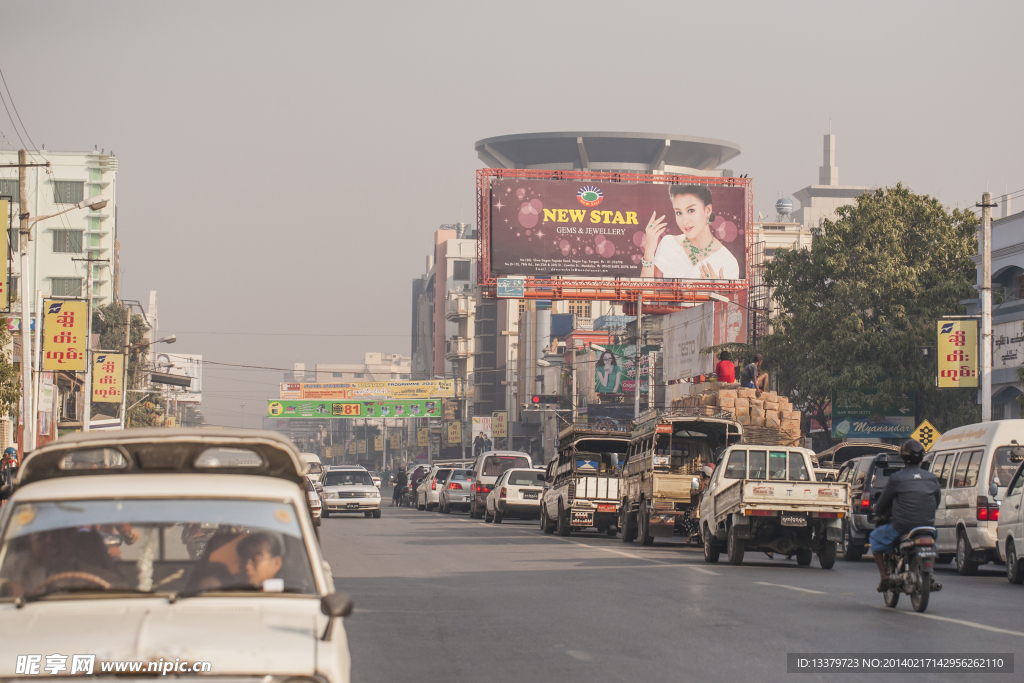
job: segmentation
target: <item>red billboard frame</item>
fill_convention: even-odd
[[[477,247],[478,283],[485,298],[497,298],[497,278],[491,271],[490,218],[490,193],[492,180],[513,178],[613,182],[639,182],[657,184],[695,184],[743,187],[746,191],[746,220],[745,231],[746,275],[752,263],[753,229],[752,179],[747,178],[695,176],[689,175],[605,172],[582,170],[554,170],[485,168],[477,170]],[[741,291],[748,288],[747,278],[726,283],[695,280],[621,278],[609,280],[556,277],[547,278],[524,277],[524,299],[609,301],[619,303],[634,303],[642,293],[644,306],[678,307],[708,301],[708,293]]]

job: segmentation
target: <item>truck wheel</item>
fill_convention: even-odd
[[[650,533],[650,514],[648,506],[648,501],[644,500],[641,505],[641,509],[639,515],[638,536],[643,546],[649,546],[653,544],[654,537]]]
[[[609,537],[613,538],[617,536],[618,532],[617,528],[613,526],[610,526],[605,529],[605,534]]]
[[[714,537],[709,528],[705,523],[702,535],[703,539],[704,553],[704,558],[707,563],[715,563],[719,560],[720,550],[714,543]]]
[[[835,563],[837,554],[837,543],[833,541],[826,541],[825,544],[818,554],[819,564],[822,569],[832,569]]]
[[[620,513],[620,526],[622,530],[622,538],[623,542],[630,543],[635,540],[637,535],[636,526],[636,520],[635,516],[630,510],[630,505],[628,501],[623,501]]]
[[[543,506],[541,513],[541,527],[543,532],[547,534],[553,534],[555,530],[555,525],[548,515],[546,506]]]
[[[810,566],[813,557],[813,553],[811,549],[801,549],[795,552],[797,563],[800,566]]]
[[[731,565],[740,565],[743,561],[745,550],[745,540],[737,537],[735,527],[730,526],[727,538],[727,557]]]
[[[978,569],[979,563],[970,561],[970,557],[972,550],[965,533],[962,529],[958,534],[956,553],[955,559],[957,572],[963,576],[971,576],[976,574]]]
[[[558,511],[558,517],[556,523],[556,529],[559,536],[564,537],[568,537],[571,532],[571,527],[569,523],[569,513],[563,509],[561,502],[559,502]]]

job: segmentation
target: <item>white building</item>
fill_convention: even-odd
[[[828,134],[824,136],[823,155],[823,164],[819,169],[819,183],[805,187],[792,195],[802,204],[794,215],[794,220],[806,228],[814,228],[819,226],[823,220],[836,220],[836,211],[839,207],[853,204],[856,198],[870,190],[868,186],[839,186],[839,170],[835,163],[836,142],[835,135]]]
[[[362,363],[346,364],[325,364],[317,363],[315,367],[316,382],[355,381],[364,381],[368,382],[408,380],[411,378],[411,358],[400,354],[394,353],[366,352]]]
[[[80,260],[93,257],[94,282],[92,295],[95,305],[109,304],[117,298],[119,287],[119,248],[116,225],[116,184],[118,163],[113,154],[98,150],[91,152],[57,152],[44,150],[27,156],[30,163],[50,163],[49,167],[27,168],[28,211],[33,219],[58,213],[89,197],[104,195],[110,201],[102,210],[75,209],[62,215],[35,223],[29,254],[33,282],[32,293],[41,292],[45,296],[84,296],[89,266]],[[19,212],[18,168],[2,168],[0,172],[0,196],[10,196],[14,202],[12,236],[16,240]],[[17,242],[13,242],[12,277],[20,279],[12,283],[12,294],[21,297],[20,265]],[[18,154],[14,151],[0,151],[0,164],[18,164]]]

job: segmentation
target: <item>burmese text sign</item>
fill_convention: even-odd
[[[938,388],[978,388],[978,364],[977,359],[978,337],[978,327],[977,320],[971,319],[937,321],[938,339]]]
[[[44,304],[44,319],[43,370],[61,370],[82,372],[86,371],[87,311],[87,301],[64,301],[46,300]]]
[[[447,444],[462,444],[461,427],[461,423],[456,421],[447,422]]]
[[[92,402],[120,403],[122,399],[124,371],[124,355],[115,353],[102,353],[95,355],[93,369],[93,382],[92,387],[93,395]]]
[[[692,184],[655,184],[573,180],[497,179],[490,188],[491,271],[496,275],[563,276],[582,278],[613,276],[683,279],[745,280],[746,274],[747,188],[703,183],[700,177],[692,177]],[[645,259],[654,265],[644,266]]]
[[[874,390],[861,391],[859,399],[856,392],[842,391],[833,392],[832,401],[832,438],[909,438],[915,428],[915,392],[909,392],[900,395],[895,404],[873,409],[869,402]]]
[[[425,447],[429,445],[429,428],[424,427],[417,430],[417,445],[421,447]]]
[[[508,415],[507,411],[500,411],[492,413],[491,422],[492,436],[496,438],[507,438],[508,434],[507,429],[507,424]]]
[[[399,418],[440,417],[440,401],[349,401],[319,400],[277,400],[269,399],[268,404],[268,415],[272,417],[311,418]]]
[[[401,400],[423,400],[454,397],[454,382],[450,380],[430,380],[424,381],[341,382],[321,383],[281,383],[280,399],[345,400],[378,400],[382,401]]]

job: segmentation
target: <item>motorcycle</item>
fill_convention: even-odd
[[[901,536],[897,550],[884,555],[884,563],[889,580],[890,588],[883,592],[884,601],[887,607],[895,608],[902,593],[910,594],[913,610],[920,613],[927,609],[930,593],[940,591],[943,585],[933,579],[933,567],[937,554],[935,547],[937,532],[935,527],[915,527],[908,533]]]
[[[407,485],[401,489],[398,503],[400,507],[413,507],[414,504],[413,499],[413,488]]]

